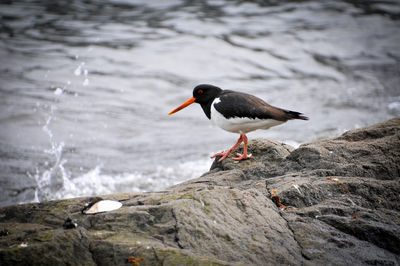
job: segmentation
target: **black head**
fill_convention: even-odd
[[[195,102],[200,104],[208,118],[210,119],[210,109],[212,101],[219,95],[222,90],[219,88],[215,86],[207,84],[201,84],[197,86],[196,86],[193,91],[193,97],[192,97],[169,113],[169,115],[171,115],[179,111]]]
[[[193,91],[193,97],[195,98],[195,102],[201,104],[206,104],[213,101],[219,95],[222,90],[218,87],[208,84],[199,84],[201,85],[196,86]]]

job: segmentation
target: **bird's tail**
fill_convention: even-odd
[[[289,120],[290,119],[294,119],[309,120],[309,118],[301,113],[300,112],[285,110],[284,111],[286,114]]]

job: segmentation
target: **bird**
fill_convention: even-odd
[[[309,118],[300,112],[292,111],[272,106],[267,103],[263,100],[253,95],[242,92],[228,90],[224,90],[216,86],[209,84],[199,84],[193,90],[193,96],[168,114],[171,115],[181,110],[194,103],[200,104],[207,118],[220,128],[229,132],[240,134],[239,138],[235,144],[228,150],[214,154],[211,158],[220,157],[218,163],[226,158],[244,141],[244,145],[243,154],[237,153],[237,157],[231,159],[239,161],[249,159],[252,155],[247,153],[248,139],[246,134],[258,129],[265,129],[282,124],[289,120],[295,119],[308,120]]]

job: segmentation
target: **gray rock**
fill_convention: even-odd
[[[250,160],[235,162],[229,158],[220,163],[215,160],[209,172],[200,177],[172,187],[163,192],[108,195],[94,198],[81,198],[7,207],[0,209],[0,265],[222,265],[400,265],[400,119],[393,119],[381,124],[348,132],[337,138],[321,140],[300,146],[296,151],[290,146],[262,139],[254,140],[249,143],[249,152],[254,155]],[[90,215],[82,213],[86,206],[101,199],[109,199],[121,201],[124,206],[118,210]]]

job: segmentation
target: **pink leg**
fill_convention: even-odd
[[[226,158],[240,145],[243,140],[243,136],[245,136],[247,141],[247,137],[246,136],[241,134],[235,145],[232,147],[227,151],[222,151],[221,153],[217,153],[212,156],[211,158],[214,158],[218,156],[223,156],[217,161],[220,162]],[[246,148],[247,150],[247,145]]]
[[[244,150],[243,154],[237,153],[237,156],[239,157],[233,158],[233,160],[237,160],[238,161],[250,158],[253,155],[251,154],[247,154],[247,149],[248,139],[246,135],[244,134],[241,135],[241,136],[244,142]]]

